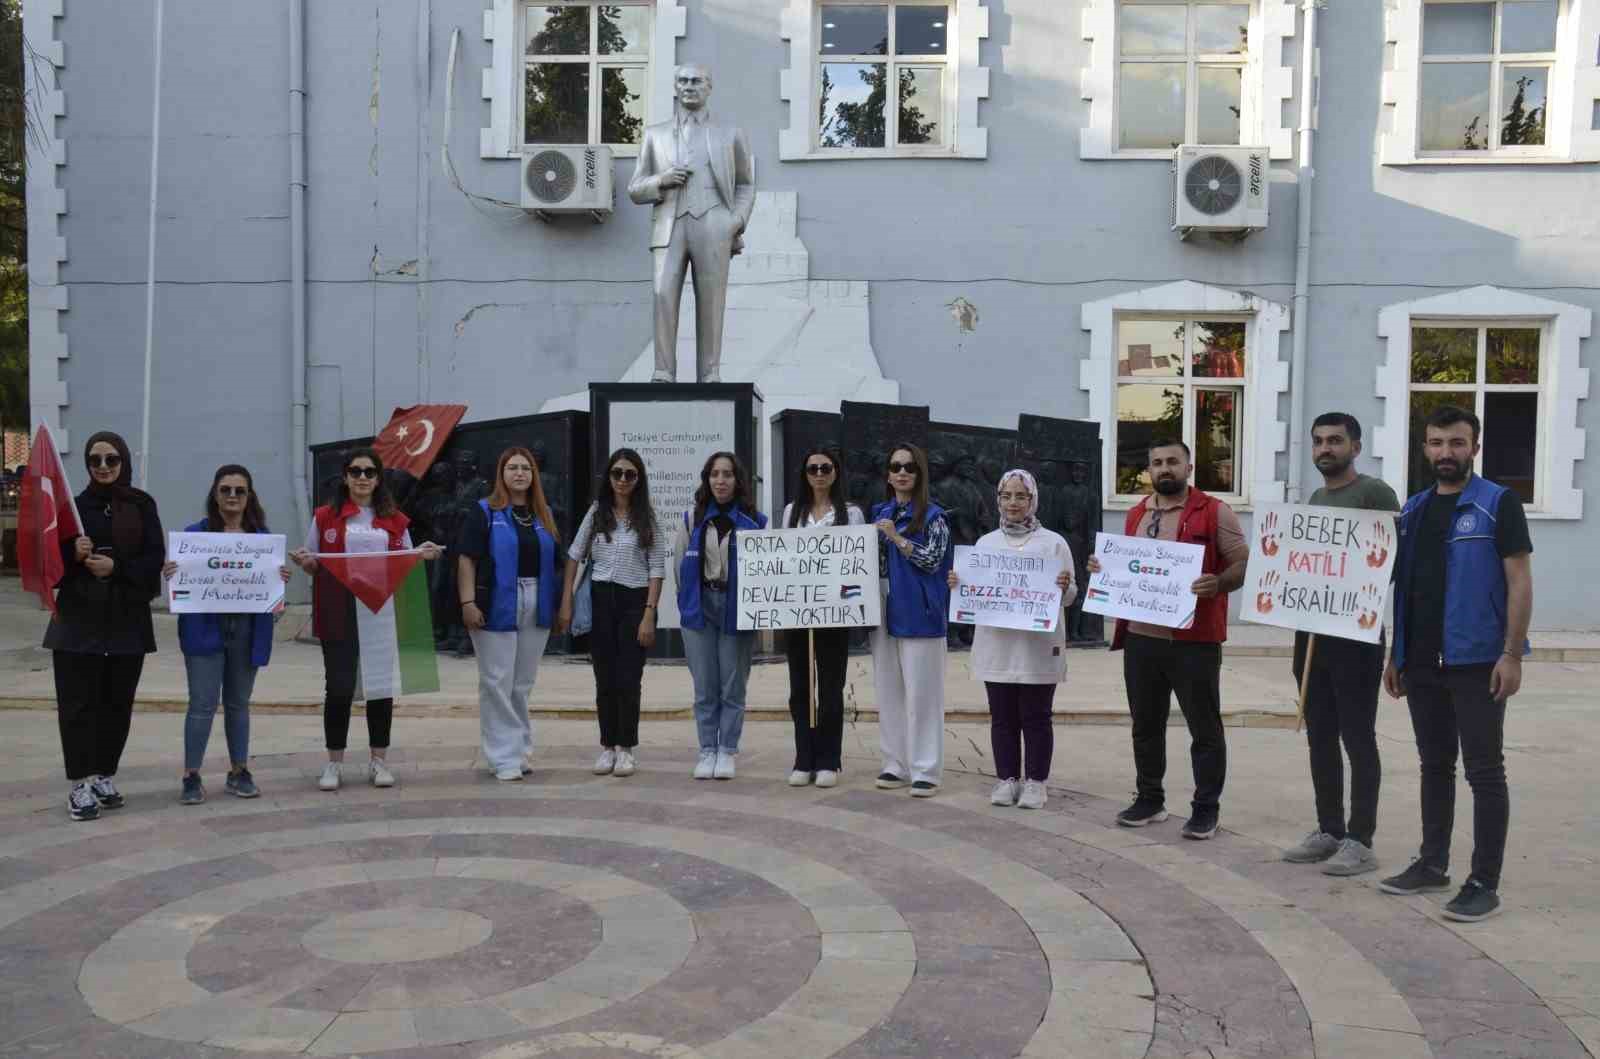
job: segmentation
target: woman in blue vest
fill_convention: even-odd
[[[188,686],[188,705],[184,729],[184,769],[179,803],[200,804],[206,794],[200,774],[219,700],[224,706],[224,731],[231,765],[223,789],[240,798],[257,798],[259,791],[249,770],[249,703],[258,669],[267,665],[271,657],[275,616],[282,611],[282,602],[274,613],[182,614],[177,621]],[[253,477],[245,467],[230,463],[217,469],[206,503],[206,518],[185,527],[185,532],[268,534],[265,514],[253,487]],[[177,563],[168,560],[163,567],[163,576],[170,580],[177,572]],[[290,579],[290,567],[282,565],[278,574],[284,583]]]
[[[897,789],[910,782],[912,797],[932,797],[942,778],[946,621],[949,589],[946,579],[952,565],[949,530],[943,509],[929,499],[927,458],[919,447],[903,443],[892,450],[886,462],[887,499],[872,510],[871,517],[880,532],[880,567],[884,622],[871,635],[883,768],[875,783],[880,789]]]
[[[519,446],[505,449],[498,458],[492,494],[469,510],[458,541],[457,582],[464,623],[472,637],[479,673],[480,729],[482,756],[499,781],[520,781],[531,768],[532,732],[527,700],[536,679],[539,662],[553,630],[560,631],[559,607],[565,566],[557,528],[543,492],[535,459],[528,449]]]
[[[694,779],[734,779],[755,633],[737,631],[737,581],[735,540],[737,531],[766,528],[768,519],[754,508],[746,473],[734,453],[715,452],[703,466],[692,515],[687,512],[676,536],[674,551],[681,556],[678,574],[678,600],[686,657],[695,688],[694,708],[699,742],[699,757],[693,773]]]

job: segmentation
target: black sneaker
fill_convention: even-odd
[[[912,797],[923,798],[933,797],[937,792],[938,785],[928,781],[914,781],[911,785],[911,789],[910,793]]]
[[[90,783],[90,789],[101,809],[114,809],[122,807],[125,803],[124,797],[115,787],[111,777],[103,776],[95,776]]]
[[[1183,838],[1193,840],[1206,840],[1212,838],[1218,829],[1220,813],[1218,807],[1195,808],[1180,832]]]
[[[1442,914],[1445,918],[1460,922],[1477,922],[1488,918],[1500,912],[1500,900],[1495,890],[1489,888],[1476,879],[1469,878],[1455,897],[1445,905]]]
[[[1167,820],[1169,815],[1163,804],[1137,800],[1128,807],[1117,814],[1116,823],[1120,826],[1132,828],[1142,827],[1152,823],[1157,823]]]
[[[260,793],[248,768],[242,768],[238,771],[229,773],[225,781],[225,791],[237,797],[248,799],[258,797]]]
[[[88,821],[97,819],[100,814],[99,803],[91,791],[87,781],[75,784],[69,793],[68,806],[70,818],[75,821]]]
[[[1381,880],[1378,885],[1380,890],[1386,893],[1407,896],[1423,893],[1447,891],[1451,885],[1449,876],[1444,872],[1427,865],[1419,858],[1400,874]]]
[[[197,774],[186,773],[182,779],[182,788],[180,796],[180,804],[187,805],[201,804],[205,799],[205,793],[201,777]]]
[[[876,787],[880,789],[896,789],[905,786],[906,781],[901,777],[885,770],[877,776],[875,783]]]

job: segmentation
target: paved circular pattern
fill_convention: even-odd
[[[305,932],[301,943],[314,955],[344,963],[375,964],[407,963],[453,955],[487,941],[493,930],[493,922],[474,913],[458,910],[403,905],[396,907],[346,914],[318,923]]]

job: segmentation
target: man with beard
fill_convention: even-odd
[[[1378,864],[1373,848],[1381,770],[1375,727],[1379,689],[1384,666],[1385,644],[1319,635],[1306,685],[1305,718],[1318,827],[1300,843],[1284,852],[1281,859],[1293,863],[1321,863],[1324,875],[1350,876],[1375,870]],[[1331,412],[1316,417],[1311,428],[1314,462],[1325,482],[1309,499],[1312,505],[1397,512],[1400,506],[1394,492],[1384,481],[1357,472],[1353,463],[1362,450],[1362,425],[1347,413]],[[1297,682],[1303,677],[1308,636],[1297,632],[1293,668]],[[1350,765],[1350,804],[1347,824],[1344,803],[1344,769],[1341,740]]]
[[[1124,678],[1132,721],[1132,738],[1137,778],[1137,799],[1116,817],[1120,826],[1140,827],[1167,819],[1163,784],[1166,767],[1167,724],[1174,692],[1191,733],[1191,755],[1195,786],[1191,815],[1181,831],[1185,839],[1210,839],[1217,831],[1226,767],[1226,746],[1220,711],[1220,650],[1227,633],[1227,595],[1243,584],[1249,552],[1237,515],[1225,504],[1188,484],[1193,468],[1189,447],[1182,442],[1159,439],[1150,442],[1148,471],[1155,491],[1128,511],[1124,534],[1203,545],[1202,574],[1190,587],[1198,602],[1191,627],[1178,629],[1118,619],[1110,649],[1124,649]],[[1100,572],[1099,561],[1091,557],[1086,567],[1091,574]]]
[[[1400,515],[1396,571],[1394,652],[1382,679],[1392,698],[1407,697],[1421,764],[1422,845],[1417,859],[1403,872],[1379,883],[1384,892],[1404,895],[1448,890],[1449,849],[1453,827],[1456,760],[1460,756],[1473,798],[1474,847],[1467,882],[1442,911],[1446,918],[1471,923],[1499,911],[1498,887],[1509,823],[1509,800],[1503,752],[1506,701],[1519,690],[1532,608],[1531,542],[1521,500],[1506,488],[1473,474],[1482,429],[1475,413],[1444,404],[1426,418],[1423,448],[1437,484],[1409,498]]]

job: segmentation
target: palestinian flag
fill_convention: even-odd
[[[319,564],[353,593],[361,605],[355,608],[360,649],[361,697],[368,700],[439,691],[440,685],[434,648],[431,609],[420,549],[402,551],[326,553],[316,555]]]

